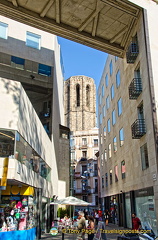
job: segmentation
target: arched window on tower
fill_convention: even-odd
[[[90,86],[88,84],[86,87],[86,106],[89,107],[90,105]]]
[[[67,111],[71,110],[70,109],[70,86],[68,84],[67,91]]]
[[[76,86],[76,99],[77,107],[81,106],[80,105],[80,85],[78,83]]]

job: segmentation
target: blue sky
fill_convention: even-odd
[[[65,73],[64,78],[65,80],[72,76],[79,75],[84,75],[90,77],[92,77],[95,81],[97,89],[101,78],[105,63],[107,56],[107,54],[103,52],[91,48],[63,38],[59,37],[58,36],[58,41],[61,47],[62,56],[63,60]]]

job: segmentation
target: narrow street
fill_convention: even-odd
[[[77,234],[64,234],[64,238],[62,239],[62,234],[60,233],[55,236],[51,236],[53,235],[46,233],[48,234],[43,234],[41,239],[45,240],[76,240],[77,238]],[[107,235],[107,240],[117,240],[117,236],[119,236],[119,232],[120,232],[122,232],[120,231],[125,229],[122,227],[118,227],[117,225],[110,223],[106,228],[107,231],[117,230],[118,232],[118,233],[109,233],[105,234]],[[86,240],[89,238],[86,235]]]

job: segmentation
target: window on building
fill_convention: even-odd
[[[102,109],[103,115],[104,118],[106,115],[106,106],[104,105]]]
[[[38,74],[47,76],[51,76],[51,68],[52,70],[51,66],[48,66],[43,64],[39,64],[38,69]]]
[[[141,155],[142,169],[143,170],[147,169],[149,166],[148,153],[147,144],[146,142],[143,146],[142,145],[140,149]]]
[[[121,163],[121,167],[122,179],[126,178],[125,177],[126,170],[125,167],[125,162],[124,159]]]
[[[112,184],[112,170],[109,171],[110,179],[110,184]]]
[[[121,79],[120,74],[120,70],[118,70],[116,76],[116,87],[118,88],[120,85]]]
[[[19,58],[20,57],[11,56],[11,66],[12,66],[19,69],[24,69],[25,59]]]
[[[87,165],[82,165],[82,175],[86,174],[85,173],[86,170],[87,172]]]
[[[40,49],[40,46],[41,36],[30,32],[26,32],[26,45],[33,48],[38,49]]]
[[[49,127],[49,122],[48,122],[44,124],[43,125],[43,126],[47,134],[49,135],[50,132]]]
[[[87,145],[87,138],[82,138],[82,145],[85,146]]]
[[[115,136],[113,139],[113,146],[114,152],[117,152],[117,138]]]
[[[119,132],[120,146],[121,147],[124,143],[124,129],[122,127]]]
[[[98,139],[93,139],[94,143],[94,147],[97,147],[98,145]]]
[[[74,161],[75,159],[75,152],[73,150],[71,153],[71,160]]]
[[[1,22],[0,23],[0,38],[7,39],[7,38],[8,24]]]
[[[99,104],[100,106],[102,102],[102,98],[100,93],[99,95]]]
[[[100,137],[100,144],[104,143],[103,142],[103,137],[101,132]]]
[[[115,92],[114,91],[114,85],[112,83],[111,90],[111,100],[114,99]]]
[[[67,111],[71,110],[70,109],[70,86],[68,84],[67,91]]]
[[[106,87],[108,87],[108,74],[106,74],[105,81]]]
[[[104,141],[106,138],[106,127],[104,127],[103,131],[104,137]]]
[[[83,195],[82,197],[83,201],[86,201],[87,203],[87,195]]]
[[[112,113],[112,125],[115,125],[116,123],[116,113],[115,112],[117,111],[113,110]]]
[[[113,71],[112,59],[109,66],[110,68],[110,75],[112,75]]]
[[[122,113],[122,99],[120,98],[117,103],[118,109],[118,115],[119,117]]]
[[[102,124],[102,112],[99,117],[100,124]]]
[[[108,185],[108,173],[105,173],[105,182],[107,188]]]
[[[108,133],[111,131],[110,120],[111,119],[108,119],[107,124],[108,129]]]
[[[90,105],[90,86],[88,84],[86,87],[86,106],[89,107]]]
[[[101,166],[105,165],[104,164],[103,157],[103,152],[101,155]]]
[[[111,156],[112,153],[111,152],[111,144],[108,145],[109,158],[111,158],[112,154]]]
[[[87,158],[87,151],[82,151],[82,156],[83,158]]]
[[[104,84],[102,87],[102,97],[104,97],[104,92],[105,94],[104,89]]]
[[[117,164],[114,168],[115,172],[115,182],[119,181],[118,180],[118,166]]]
[[[81,106],[80,105],[80,85],[78,83],[76,86],[76,99],[77,107]]]
[[[107,96],[106,101],[106,109],[109,109],[110,105],[110,98],[111,97]]]
[[[104,176],[102,176],[102,188],[104,188]]]
[[[99,201],[98,200],[98,196],[95,196],[95,205],[98,206]]]
[[[104,153],[104,158],[106,162],[107,160],[107,150],[105,148]]]

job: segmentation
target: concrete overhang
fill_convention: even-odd
[[[77,42],[102,51],[121,57],[123,57],[133,35],[141,11],[141,7],[138,6],[127,0],[0,0],[0,11],[1,15],[5,16],[18,21],[51,33]]]

